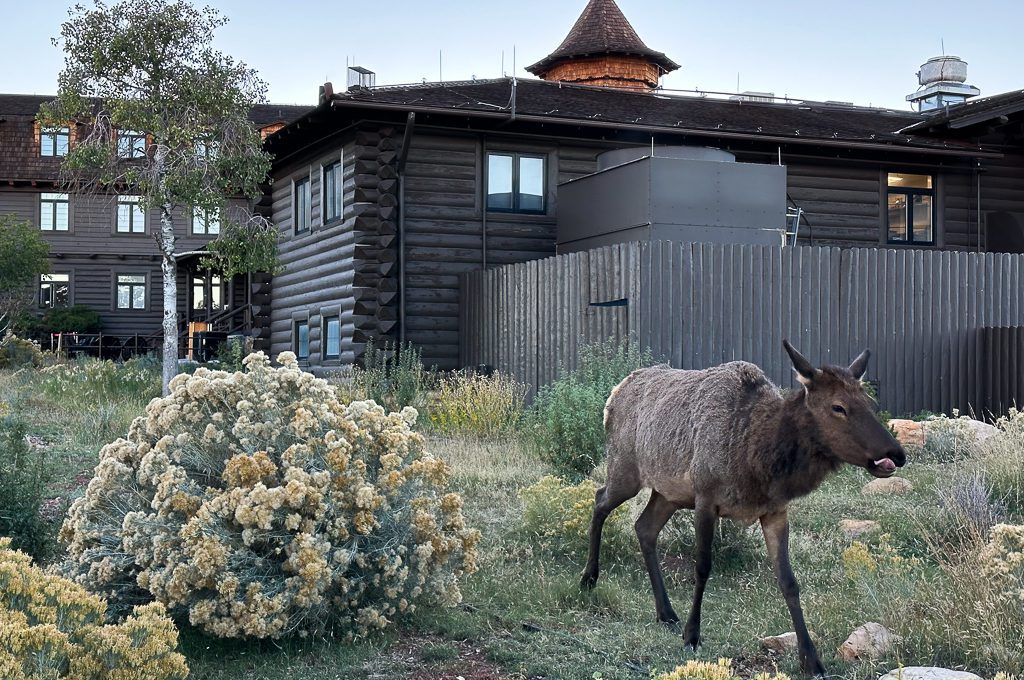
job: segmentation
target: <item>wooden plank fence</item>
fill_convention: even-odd
[[[1001,412],[1024,397],[1024,335],[1002,329],[1024,325],[1024,303],[1020,300],[1024,255],[913,250],[758,246],[657,241],[629,243],[465,274],[460,279],[460,356],[463,366],[488,365],[512,374],[535,389],[555,379],[567,367],[575,367],[580,344],[612,338],[650,348],[655,357],[679,368],[701,368],[740,358],[758,364],[777,384],[792,386],[792,374],[780,340],[788,337],[812,362],[846,364],[865,346],[874,351],[867,378],[877,383],[881,405],[896,415],[921,411]]]

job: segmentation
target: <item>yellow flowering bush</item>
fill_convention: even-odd
[[[575,485],[570,485],[558,477],[547,475],[519,492],[523,505],[523,528],[537,544],[551,547],[570,555],[585,557],[588,544],[589,528],[593,513],[597,484],[589,479]],[[627,507],[623,504],[609,515],[604,525],[602,547],[606,554],[611,553],[624,554],[631,550],[634,542],[630,535]]]
[[[1001,592],[1003,599],[1016,604],[1016,606],[1024,608],[1024,525],[998,524],[991,529],[989,541],[979,555],[983,575],[989,579]]]
[[[8,680],[47,680],[59,678],[102,680],[130,680],[141,678],[152,680],[184,679],[189,673],[184,657],[176,651],[178,634],[173,622],[167,617],[163,606],[157,602],[137,607],[121,624],[104,626],[106,604],[103,599],[86,591],[82,586],[33,566],[28,556],[10,548],[10,538],[0,538],[0,676]]]
[[[489,376],[477,374],[469,375],[457,373],[440,381],[434,395],[429,418],[432,429],[440,434],[467,435],[479,437],[493,437],[509,432],[519,424],[523,414],[526,386],[510,376],[498,373]]]
[[[230,373],[202,368],[172,380],[170,396],[150,401],[145,416],[135,419],[127,437],[106,445],[85,494],[72,505],[60,534],[70,556],[62,568],[78,582],[109,597],[113,607],[155,599],[215,636],[271,638],[331,630],[354,638],[384,627],[421,601],[451,605],[460,602],[459,576],[475,571],[478,532],[465,526],[458,494],[446,493],[449,466],[425,450],[423,437],[410,429],[417,416],[412,408],[389,414],[371,400],[342,404],[331,385],[300,370],[293,353],[280,354],[278,369],[260,352],[245,357],[245,372]]]
[[[654,680],[740,680],[738,674],[732,669],[732,660],[720,657],[716,663],[693,660],[689,660],[684,664],[676,667],[673,671],[654,676]],[[753,676],[754,680],[790,680],[788,675],[781,673],[769,674],[764,671]]]

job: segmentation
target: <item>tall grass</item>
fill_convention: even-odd
[[[488,438],[506,435],[512,436],[523,415],[526,386],[510,376],[500,373],[486,375],[458,372],[440,379],[430,401],[429,412],[429,422],[432,430],[439,434]]]

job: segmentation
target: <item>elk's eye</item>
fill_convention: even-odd
[[[834,413],[845,416],[847,413],[845,408],[841,405],[837,404],[833,404],[831,408]]]

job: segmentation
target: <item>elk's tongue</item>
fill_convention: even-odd
[[[896,471],[896,464],[889,458],[887,457],[874,461],[874,465],[881,471],[890,473]]]

